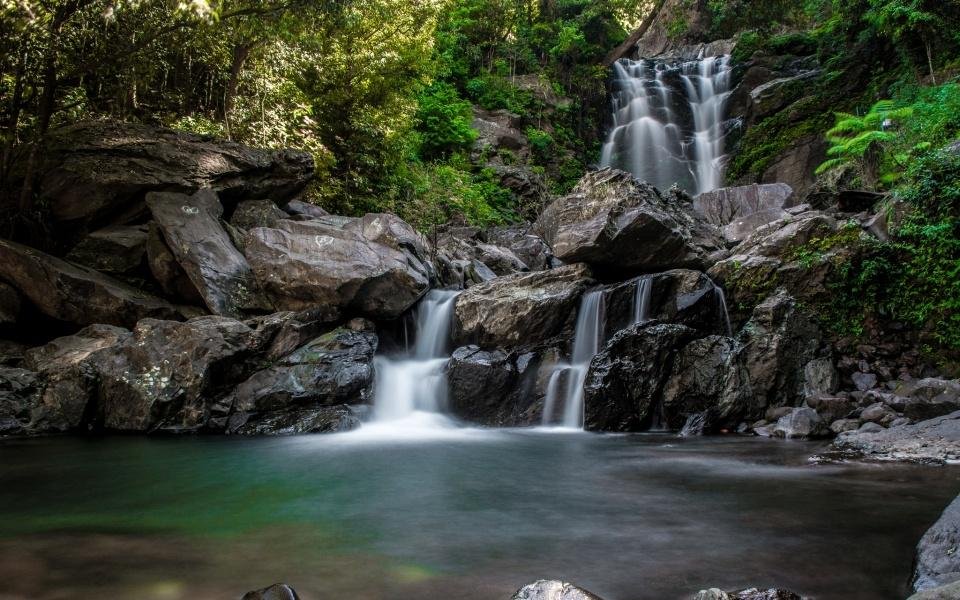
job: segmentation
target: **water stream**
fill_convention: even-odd
[[[721,187],[724,162],[724,106],[730,94],[731,61],[729,56],[715,56],[692,61],[674,62],[623,59],[614,64],[611,129],[601,155],[601,165],[621,168],[661,189],[666,189],[676,183],[693,195]]]

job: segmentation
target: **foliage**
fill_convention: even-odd
[[[837,113],[835,125],[825,133],[831,145],[827,152],[829,158],[816,169],[817,174],[853,163],[857,165],[862,173],[873,170],[868,163],[881,153],[884,146],[888,146],[898,138],[894,130],[896,124],[911,117],[913,112],[911,107],[898,107],[894,101],[882,100],[874,104],[865,115],[859,116],[847,113]],[[881,181],[891,181],[895,174],[890,171],[881,175]],[[874,178],[870,177],[867,181],[872,182]]]
[[[429,159],[438,158],[469,147],[477,137],[477,132],[472,127],[472,109],[471,104],[461,99],[456,89],[447,82],[435,82],[420,95],[416,117],[417,129],[420,133],[420,151],[422,156]]]

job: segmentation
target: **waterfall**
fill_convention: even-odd
[[[431,290],[415,310],[415,339],[412,351],[407,351],[408,357],[399,358],[375,357],[375,388],[374,421],[397,421],[422,413],[439,413],[445,407],[446,389],[445,367],[448,360],[449,332],[457,291]]]
[[[728,307],[723,289],[711,280],[718,300],[719,309],[721,313],[721,316],[724,320],[727,336],[732,337],[733,333]]]
[[[614,64],[612,100],[612,127],[602,151],[600,165],[621,168],[661,189],[666,189],[676,183],[693,195],[718,188],[722,183],[724,160],[724,106],[730,94],[731,57],[725,55],[683,62],[666,62],[643,59],[636,61],[622,59]]]
[[[604,336],[604,317],[605,293],[597,289],[584,295],[578,313],[570,363],[559,363],[552,374],[548,383],[543,415],[543,425],[551,424],[556,406],[562,401],[563,410],[562,425],[569,428],[582,428],[584,423],[584,384],[591,360],[598,352]]]
[[[634,315],[633,324],[643,323],[650,320],[649,313],[652,288],[650,277],[642,277],[637,280],[635,292],[634,305]]]

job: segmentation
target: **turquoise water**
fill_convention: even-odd
[[[565,433],[460,430],[429,439],[378,440],[374,435],[307,436],[288,438],[53,438],[0,442],[0,599],[136,598],[145,600],[237,598],[245,591],[281,581],[292,584],[305,598],[410,599],[436,598],[507,599],[518,586],[538,578],[562,578],[575,581],[610,600],[687,598],[705,586],[782,585],[816,597],[872,600],[905,597],[915,542],[960,489],[960,470],[952,468],[862,465],[816,466],[805,459],[820,446],[745,438],[682,440],[668,436],[606,436]]]

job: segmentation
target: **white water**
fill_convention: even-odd
[[[634,315],[633,324],[643,323],[649,320],[650,304],[652,288],[651,279],[648,277],[642,277],[637,280],[634,303]]]
[[[730,56],[719,56],[684,62],[657,62],[643,59],[636,61],[622,59],[614,64],[612,104],[612,127],[601,154],[601,165],[624,169],[662,190],[676,183],[693,195],[718,188],[722,183],[724,160],[724,139],[723,124],[725,103],[730,94]]]
[[[603,291],[596,290],[584,295],[578,313],[570,363],[558,363],[548,382],[543,415],[543,425],[552,425],[554,411],[562,401],[563,410],[562,425],[566,428],[581,429],[584,424],[584,384],[591,360],[598,352],[604,336],[604,321],[605,295]]]
[[[719,309],[722,313],[722,318],[724,319],[726,330],[726,334],[728,337],[733,335],[732,325],[730,319],[728,307],[723,289],[711,280],[718,298]]]
[[[410,356],[401,358],[375,357],[375,388],[374,421],[362,428],[366,434],[376,430],[380,433],[401,430],[406,435],[418,436],[419,431],[452,427],[454,422],[442,415],[446,402],[447,387],[445,369],[448,360],[449,332],[457,291],[431,290],[416,309],[415,340]]]

